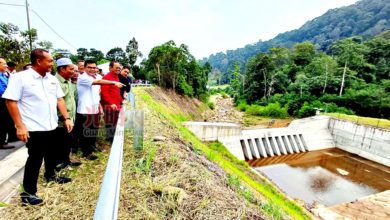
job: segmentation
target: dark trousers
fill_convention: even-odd
[[[57,152],[58,152],[56,160],[56,165],[62,163],[69,163],[70,161],[70,152],[74,142],[72,134],[67,132],[66,128],[62,127],[58,127],[55,129],[57,144]]]
[[[118,120],[119,115],[119,111],[110,109],[109,107],[105,108],[104,109],[104,119],[105,125],[106,139],[111,142],[112,142],[115,135],[116,127]]]
[[[25,192],[29,193],[34,195],[37,191],[37,182],[41,165],[44,158],[45,170],[44,178],[51,178],[55,176],[55,167],[56,149],[55,130],[51,131],[29,132],[30,137],[25,145],[28,149],[28,157],[26,162],[24,174],[23,185]]]
[[[6,106],[5,99],[1,98],[0,99],[0,121],[1,119],[0,126],[0,145],[10,142],[17,141],[18,139],[16,135],[16,129],[13,121],[10,115]],[[8,136],[8,142],[7,139],[7,134]]]
[[[83,154],[83,156],[87,156],[91,154],[94,150],[96,147],[96,139],[98,134],[100,117],[99,118],[99,114],[77,114],[76,118],[75,127],[78,139],[79,139],[79,144]]]

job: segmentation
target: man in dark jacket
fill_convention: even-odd
[[[131,77],[130,79],[129,75],[131,71],[130,72],[130,67],[126,66],[124,66],[121,71],[119,75],[118,74],[119,80],[120,82],[125,85],[120,90],[121,97],[124,99],[127,99],[127,94],[125,93],[129,93],[131,89]]]

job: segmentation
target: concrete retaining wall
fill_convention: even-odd
[[[222,137],[239,136],[241,135],[241,129],[239,125],[238,124],[230,123],[205,122],[185,122],[184,125],[190,130],[200,139],[203,141],[215,141]]]
[[[369,126],[360,125],[350,121],[346,121],[332,118],[328,116],[314,116],[307,118],[294,120],[288,127],[284,128],[263,129],[241,130],[239,125],[231,123],[189,122],[183,124],[203,141],[220,141],[234,155],[240,160],[260,158],[285,154],[292,154],[296,153],[337,147],[351,153],[357,154],[363,157],[390,167],[390,131]]]
[[[385,129],[377,128],[371,126],[361,125],[350,121],[346,121],[332,118],[329,122],[329,130],[333,137],[334,142],[337,147],[344,150],[361,156],[368,159],[382,164],[390,167],[390,131]]]

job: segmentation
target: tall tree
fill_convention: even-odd
[[[129,42],[127,46],[126,45],[126,50],[125,50],[127,54],[128,60],[129,63],[131,67],[135,67],[134,66],[136,62],[138,57],[142,58],[143,55],[142,54],[139,50],[138,47],[138,43],[134,37],[129,41]]]
[[[348,66],[355,65],[361,65],[365,62],[364,57],[367,52],[367,47],[361,43],[361,38],[357,38],[353,37],[354,38],[348,38],[338,41],[334,44],[332,46],[332,50],[335,55],[337,55],[339,63],[344,65],[339,94],[340,97],[342,95],[345,83],[345,78],[347,73],[348,67]]]
[[[146,74],[148,79],[159,84],[160,86],[173,89],[180,93],[190,96],[199,96],[206,93],[207,75],[207,71],[200,67],[196,60],[190,52],[187,45],[183,44],[176,46],[175,42],[171,40],[159,46],[154,47],[150,52],[147,60],[142,61],[144,71]]]

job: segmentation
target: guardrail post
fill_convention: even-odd
[[[134,117],[133,125],[134,129],[134,149],[137,150],[142,150],[143,148],[144,127],[144,114],[143,110],[135,110]]]
[[[128,93],[128,97],[131,105],[131,109],[134,110],[135,110],[135,106],[136,108],[135,103],[135,94],[133,92],[129,92],[131,93]]]

